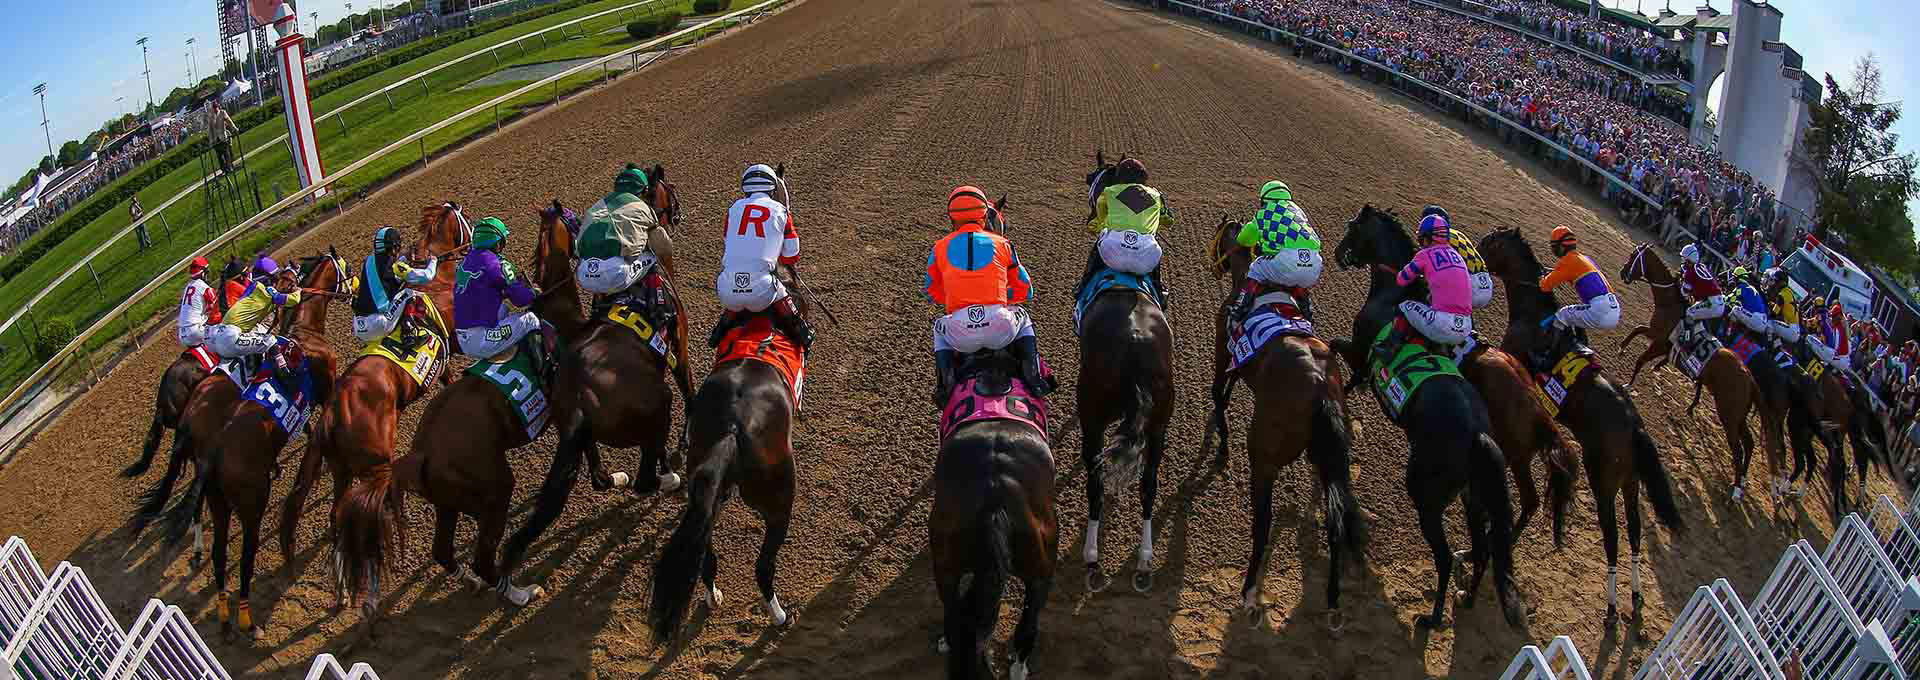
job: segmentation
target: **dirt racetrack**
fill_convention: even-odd
[[[1519,584],[1533,611],[1528,631],[1501,622],[1490,590],[1432,635],[1412,626],[1432,590],[1431,563],[1402,486],[1406,441],[1365,395],[1348,404],[1367,427],[1355,447],[1357,496],[1375,519],[1367,571],[1346,581],[1349,627],[1336,639],[1324,627],[1325,552],[1309,468],[1297,463],[1279,486],[1266,616],[1251,624],[1233,611],[1249,548],[1247,469],[1240,441],[1223,469],[1201,447],[1211,314],[1223,290],[1207,276],[1203,240],[1219,213],[1249,214],[1256,186],[1273,176],[1288,180],[1331,247],[1364,201],[1408,211],[1439,201],[1477,236],[1497,226],[1524,226],[1536,241],[1555,223],[1581,228],[1587,249],[1613,277],[1633,241],[1577,190],[1497,148],[1491,138],[1388,94],[1207,26],[1104,0],[809,0],[763,22],[515,126],[392,185],[289,247],[302,255],[335,243],[357,262],[375,225],[414,222],[422,205],[456,198],[474,215],[500,214],[514,226],[513,259],[530,258],[533,206],[553,196],[579,209],[601,195],[619,162],[664,162],[681,190],[689,227],[676,244],[698,338],[712,323],[721,220],[746,162],[787,162],[808,277],[845,325],[824,329],[808,371],[805,417],[795,433],[801,492],[791,537],[779,561],[779,591],[799,619],[779,631],[752,604],[751,564],[761,525],[739,502],[727,505],[715,537],[725,601],[680,648],[652,649],[645,616],[649,569],[684,501],[575,491],[566,515],[539,543],[515,581],[543,583],[550,596],[520,611],[463,591],[427,557],[432,518],[418,498],[408,500],[412,530],[392,586],[400,588],[377,638],[346,653],[392,678],[766,677],[937,677],[931,644],[939,615],[925,545],[936,416],[926,405],[930,306],[918,286],[947,190],[962,182],[1012,194],[1012,235],[1034,278],[1043,350],[1066,374],[1054,421],[1063,561],[1033,670],[1045,678],[1271,677],[1326,678],[1494,677],[1521,645],[1569,633],[1601,677],[1626,677],[1651,648],[1631,621],[1604,623],[1604,561],[1584,480],[1566,550],[1555,553],[1544,519],[1536,520],[1517,545]],[[1071,387],[1078,346],[1070,331],[1070,292],[1086,257],[1083,177],[1096,146],[1142,156],[1181,219],[1167,230],[1180,399],[1160,486],[1157,587],[1141,595],[1123,585],[1089,596],[1077,567],[1085,504]],[[297,677],[316,653],[346,649],[358,611],[335,612],[318,541],[326,517],[315,493],[292,574],[269,542],[254,590],[264,634],[259,642],[220,642],[206,569],[189,570],[183,551],[127,535],[131,497],[160,474],[128,482],[114,474],[133,457],[150,414],[154,380],[178,350],[164,340],[137,351],[0,472],[0,532],[25,535],[42,560],[79,563],[127,621],[153,595],[186,608],[236,676]],[[1730,502],[1728,456],[1709,410],[1683,415],[1691,389],[1669,370],[1641,378],[1635,394],[1670,469],[1690,533],[1649,532],[1646,636],[1657,638],[1695,587],[1723,575],[1751,595],[1790,539],[1825,544],[1824,493],[1784,509],[1760,492]],[[1330,272],[1318,290],[1325,331],[1345,335],[1364,295],[1364,276]],[[1137,501],[1129,495],[1108,511],[1105,565],[1120,573],[1138,533]],[[515,454],[518,523],[551,458],[552,434]],[[1625,293],[1628,325],[1646,320],[1651,302],[1642,286]],[[345,305],[331,316],[335,348],[354,348]],[[1480,328],[1498,336],[1507,312],[1501,302],[1479,313]],[[1243,390],[1232,416],[1244,424],[1251,410]],[[631,471],[638,454],[621,450],[612,461]],[[1624,377],[1625,360],[1606,353],[1609,372]],[[1893,489],[1876,471],[1875,492]]]

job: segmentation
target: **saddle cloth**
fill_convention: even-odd
[[[758,361],[772,366],[787,384],[795,411],[799,412],[804,381],[804,354],[800,347],[773,326],[771,316],[759,313],[733,328],[725,336],[715,352],[714,368],[731,361],[744,360]]]
[[[1569,349],[1553,362],[1551,370],[1534,373],[1533,393],[1552,417],[1557,417],[1564,402],[1575,386],[1591,379],[1598,369],[1593,360],[1594,352],[1583,343],[1570,343]]]
[[[513,445],[520,446],[537,439],[550,420],[551,411],[540,373],[533,364],[532,357],[526,352],[510,351],[492,360],[477,361],[466,369],[465,374],[487,382],[499,390],[517,417],[525,439]]]
[[[1159,294],[1147,276],[1103,268],[1094,274],[1087,284],[1079,292],[1074,308],[1073,317],[1076,337],[1080,332],[1081,321],[1087,308],[1102,294],[1110,290],[1132,290],[1145,294],[1149,301],[1158,306]]]
[[[196,361],[204,370],[213,371],[223,360],[203,345],[198,345],[185,350],[181,356]]]
[[[615,304],[607,310],[606,317],[608,321],[632,331],[658,355],[663,358],[670,370],[677,368],[677,358],[673,352],[670,340],[672,334],[671,329],[662,329],[656,330],[648,320],[645,312],[628,304]]]
[[[1450,355],[1432,352],[1416,334],[1396,347],[1383,346],[1392,330],[1392,323],[1383,326],[1373,341],[1373,349],[1370,353],[1369,369],[1372,373],[1371,386],[1383,412],[1397,424],[1401,423],[1405,407],[1423,384],[1433,377],[1447,375],[1463,379]]]
[[[1229,327],[1228,344],[1230,359],[1230,370],[1235,370],[1259,354],[1265,344],[1278,337],[1287,336],[1314,336],[1313,324],[1306,320],[1291,303],[1292,297],[1286,295],[1286,301],[1263,302],[1275,294],[1269,293],[1256,300],[1257,304],[1243,318],[1234,320]]]
[[[1013,420],[1027,425],[1046,438],[1047,404],[1046,399],[1031,395],[1020,379],[1008,379],[1008,388],[995,393],[977,378],[967,378],[954,388],[941,414],[940,431],[943,442],[963,425],[973,422],[992,420]]]

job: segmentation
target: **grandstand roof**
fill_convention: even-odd
[[[1716,32],[1725,32],[1730,31],[1733,25],[1733,18],[1731,14],[1720,14],[1703,20],[1692,14],[1680,14],[1660,19],[1654,26],[1664,30],[1686,30]]]

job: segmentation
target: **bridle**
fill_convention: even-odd
[[[1624,280],[1628,283],[1643,281],[1653,288],[1671,288],[1677,285],[1677,280],[1664,283],[1653,282],[1647,275],[1645,259],[1652,245],[1651,243],[1643,243],[1634,252],[1622,273]]]

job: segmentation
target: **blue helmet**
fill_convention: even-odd
[[[1418,232],[1419,238],[1423,240],[1431,239],[1441,241],[1450,240],[1450,225],[1446,217],[1436,214],[1423,217],[1419,223]]]
[[[266,276],[273,276],[278,272],[279,268],[276,262],[271,257],[262,256],[256,260],[254,267],[255,273]]]

